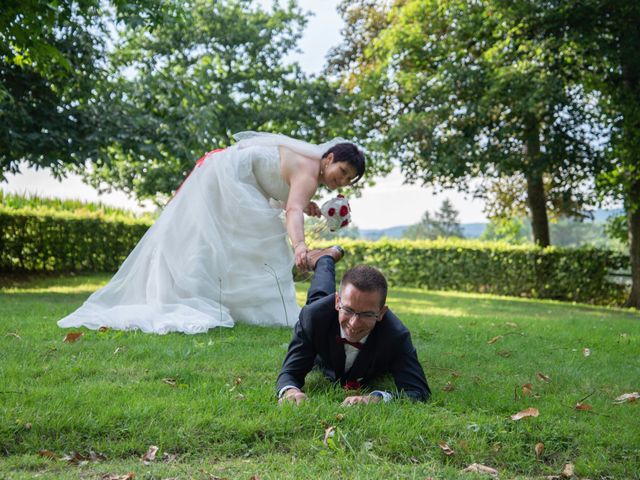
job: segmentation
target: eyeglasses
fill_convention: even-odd
[[[363,312],[357,312],[350,308],[343,305],[339,296],[338,301],[339,308],[348,319],[357,316],[362,320],[366,322],[373,322],[378,320],[380,313],[378,312],[367,311]]]

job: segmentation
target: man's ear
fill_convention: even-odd
[[[337,291],[335,294],[335,308],[338,312],[339,308],[339,294]]]
[[[384,305],[380,310],[380,312],[378,320],[377,320],[378,322],[381,321],[388,310],[388,306],[386,305]]]

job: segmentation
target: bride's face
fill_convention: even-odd
[[[356,168],[347,162],[343,162],[335,161],[333,154],[333,152],[327,156],[326,165],[324,171],[324,183],[331,191],[349,185],[357,175]]]

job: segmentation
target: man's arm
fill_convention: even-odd
[[[426,401],[429,397],[431,393],[423,370],[418,360],[416,350],[412,343],[408,330],[403,336],[401,345],[396,356],[392,361],[389,370],[394,379],[395,383],[400,395],[404,395],[416,401]]]
[[[278,395],[282,389],[287,386],[301,389],[305,382],[305,377],[312,369],[316,353],[309,335],[302,326],[302,319],[295,324],[293,336],[276,383],[276,390]]]

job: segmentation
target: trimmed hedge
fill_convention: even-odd
[[[64,211],[43,213],[27,209],[13,210],[0,208],[0,272],[107,271],[116,271],[153,222],[123,218],[115,219],[96,214],[88,213],[82,216]]]
[[[626,288],[607,279],[610,271],[628,268],[628,257],[621,253],[589,247],[576,249],[549,247],[544,249],[531,245],[522,246],[510,245],[499,242],[485,242],[470,240],[443,239],[431,241],[387,240],[372,242],[358,240],[340,242],[349,254],[337,265],[338,277],[348,268],[359,263],[375,266],[384,273],[390,285],[417,287],[432,290],[452,290],[562,300],[611,305],[622,305],[626,296]],[[321,242],[318,247],[330,246],[331,242]]]
[[[628,259],[624,254],[593,248],[572,249],[551,247],[543,249],[533,246],[514,246],[501,243],[463,240],[410,241],[406,240],[385,240],[374,242],[358,240],[341,240],[341,244],[349,253],[338,265],[338,275],[342,274],[346,268],[362,262],[371,265],[383,271],[391,285],[416,287],[434,290],[452,290],[575,301],[602,304],[622,304],[626,296],[625,288],[608,280],[607,275],[609,271],[625,269],[628,265]],[[116,219],[90,214],[80,216],[65,212],[43,214],[29,209],[13,210],[0,207],[0,272],[87,271],[115,271],[151,225],[149,220]],[[322,247],[332,244],[324,241],[315,246]]]

